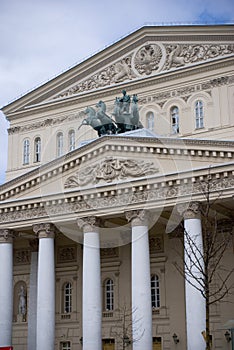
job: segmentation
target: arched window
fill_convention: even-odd
[[[203,128],[204,126],[204,106],[203,101],[199,100],[195,102],[195,125],[196,129]]]
[[[63,155],[63,135],[60,131],[57,135],[57,155],[58,157],[62,155]]]
[[[104,292],[105,302],[104,301],[105,309],[106,311],[110,311],[114,310],[114,284],[112,279],[107,279],[105,282],[104,288]]]
[[[70,282],[68,282],[64,284],[63,297],[63,312],[66,313],[71,313],[72,311],[72,286]]]
[[[75,149],[75,132],[74,130],[70,130],[68,136],[69,151],[71,151]]]
[[[30,144],[29,139],[25,139],[23,143],[23,164],[29,164],[30,148]]]
[[[154,113],[152,112],[148,112],[146,116],[147,124],[147,128],[152,131],[154,130]]]
[[[160,306],[160,292],[159,283],[159,279],[157,275],[153,275],[152,277],[151,275],[151,298],[152,308],[159,308]]]
[[[41,160],[41,141],[40,137],[37,137],[34,142],[34,161],[36,162],[40,162]]]
[[[179,110],[177,106],[173,106],[170,111],[171,118],[172,132],[174,134],[180,133],[179,132]]]

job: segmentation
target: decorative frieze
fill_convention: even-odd
[[[134,178],[146,176],[158,172],[158,169],[154,168],[153,162],[138,161],[131,159],[123,159],[108,157],[105,160],[95,165],[90,166],[78,171],[75,175],[69,177],[65,182],[64,187],[66,188],[70,188],[88,184],[90,183],[93,184],[99,183],[100,181],[104,181],[108,183],[114,181],[121,180],[129,178]]]
[[[59,199],[44,203],[44,208],[40,207],[31,209],[27,209],[19,207],[13,207],[1,213],[1,223],[14,222],[22,222],[27,220],[50,218],[55,218],[61,215],[72,214],[76,214],[84,213],[88,211],[97,210],[104,208],[115,208],[126,207],[133,204],[137,204],[144,207],[153,202],[157,203],[169,199],[177,201],[177,197],[182,199],[185,196],[190,198],[194,195],[203,195],[207,185],[206,177],[194,176],[190,178],[170,181],[164,181],[145,186],[141,185],[123,189],[115,190],[105,190],[82,195],[81,193],[71,198]],[[220,193],[234,188],[234,175],[231,171],[212,175],[212,180],[209,180],[209,189],[210,193]]]
[[[54,97],[54,99],[67,97],[75,94],[108,86],[125,81],[136,79],[143,76],[156,75],[157,73],[187,66],[210,60],[213,60],[219,57],[229,56],[234,53],[234,46],[231,44],[197,44],[186,43],[180,44],[162,43],[151,41],[132,51],[115,62],[104,68],[94,73],[87,78],[80,81]]]
[[[31,250],[29,249],[16,249],[18,250],[14,250],[14,264],[17,265],[26,265],[31,263]]]
[[[77,260],[77,251],[76,246],[72,245],[74,246],[66,246],[58,247],[57,250],[57,263],[65,263],[76,262]]]
[[[155,236],[150,236],[149,241],[150,254],[162,253],[164,250],[164,244],[163,235],[153,235]]]
[[[106,258],[115,258],[119,256],[119,252],[118,247],[111,247],[109,248],[101,248],[100,252],[101,256],[101,258],[105,259]]]

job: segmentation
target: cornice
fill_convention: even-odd
[[[113,136],[104,136],[93,141],[69,153],[23,175],[0,186],[0,201],[5,201],[28,190],[47,182],[58,176],[83,165],[88,164],[98,156],[117,156],[123,155],[131,158],[133,154],[138,156],[142,155],[143,160],[145,155],[150,153],[154,157],[164,156],[182,158],[186,157],[191,160],[204,158],[208,161],[209,157],[212,163],[214,159],[218,159],[222,162],[230,164],[234,157],[234,141],[229,141],[182,139],[174,139],[170,138],[121,136],[117,135]]]
[[[98,192],[94,190],[90,192],[83,191],[78,193],[76,191],[61,196],[61,194],[56,197],[35,198],[34,200],[22,200],[0,204],[0,213],[1,215],[0,226],[12,228],[18,225],[24,225],[37,222],[57,222],[69,220],[95,215],[97,217],[107,214],[111,210],[112,214],[123,213],[127,210],[135,210],[163,208],[173,206],[176,204],[187,203],[191,201],[204,201],[204,187],[209,179],[209,191],[211,200],[222,194],[222,198],[231,198],[234,193],[234,171],[217,168],[213,172],[208,174],[206,169],[193,170],[193,174],[187,172],[178,178],[178,174],[172,175],[166,179],[159,176],[151,181],[137,183],[136,186],[132,183],[126,183],[124,188],[109,186],[112,188],[100,188]]]

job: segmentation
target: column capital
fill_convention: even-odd
[[[37,224],[33,225],[33,232],[37,234],[39,239],[42,238],[54,238],[55,232],[55,228],[53,224],[49,223],[40,223],[42,224]]]
[[[200,218],[201,208],[201,203],[197,201],[193,201],[195,202],[177,204],[177,206],[176,207],[178,212],[182,215],[184,219],[189,219]]]
[[[0,243],[11,243],[13,242],[14,232],[13,230],[7,229],[0,229]]]
[[[83,229],[83,231],[84,233],[89,232],[93,232],[91,231],[98,232],[99,230],[99,228],[101,224],[101,220],[98,218],[94,216],[91,216],[89,217],[78,218],[77,220],[77,224],[79,227],[79,228]]]
[[[148,212],[145,210],[133,210],[125,212],[126,217],[129,223],[130,221],[131,223],[131,225],[134,226],[138,226],[147,225],[148,223]]]

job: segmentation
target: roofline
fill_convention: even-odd
[[[106,45],[95,52],[83,58],[66,69],[60,72],[54,76],[41,83],[17,97],[8,103],[0,107],[0,111],[1,109],[5,114],[4,110],[11,106],[15,104],[15,102],[19,101],[30,95],[33,92],[35,92],[40,89],[44,86],[54,81],[60,76],[62,76],[70,72],[76,67],[81,64],[88,61],[93,58],[97,55],[109,49],[117,43],[120,43],[133,35],[145,30],[155,28],[161,29],[160,28],[171,30],[169,29],[173,28],[182,29],[189,28],[193,27],[197,29],[202,28],[202,29],[207,28],[212,28],[217,27],[222,28],[226,28],[234,27],[234,21],[230,21],[230,23],[203,23],[196,21],[197,22],[185,23],[176,22],[166,23],[146,23],[139,27],[134,29],[126,34],[120,37],[109,44]]]

